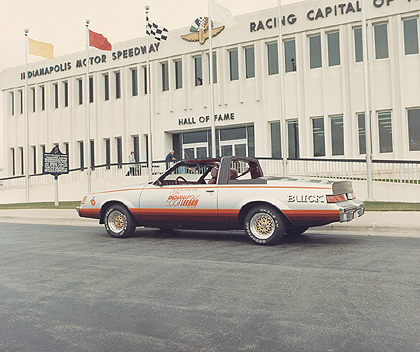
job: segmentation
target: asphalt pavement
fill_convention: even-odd
[[[366,212],[363,216],[346,223],[334,223],[316,228],[317,231],[325,231],[344,232],[349,231],[363,235],[395,236],[395,235],[407,237],[420,237],[420,212],[378,212]],[[35,224],[67,225],[80,226],[99,226],[98,221],[94,219],[80,218],[75,209],[4,209],[0,211],[0,222]]]

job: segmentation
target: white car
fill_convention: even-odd
[[[154,182],[113,190],[91,193],[84,197],[78,212],[81,217],[97,218],[105,227],[110,236],[121,238],[131,235],[137,226],[173,229],[244,229],[247,235],[257,244],[275,244],[286,234],[301,234],[310,227],[336,222],[346,222],[364,214],[364,204],[356,200],[350,181],[335,181],[319,179],[302,180],[294,178],[264,177],[259,163],[256,159],[243,157],[223,157],[221,158],[185,160],[177,163]]]

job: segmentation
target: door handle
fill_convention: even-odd
[[[211,193],[215,192],[214,191],[214,189],[207,189],[206,192]]]

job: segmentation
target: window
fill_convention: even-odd
[[[19,90],[19,101],[20,113],[23,114],[23,90]]]
[[[182,88],[182,60],[176,60],[175,62],[174,60],[175,72],[175,88],[178,89]]]
[[[328,62],[330,67],[340,65],[341,62],[340,57],[340,47],[339,32],[333,32],[327,34],[328,52]]]
[[[45,109],[45,87],[43,86],[40,87],[41,91],[41,108],[43,112]]]
[[[115,94],[116,99],[120,99],[121,97],[121,75],[119,71],[115,72],[115,79],[116,95]]]
[[[80,164],[80,168],[83,172],[84,168],[84,143],[83,141],[79,141],[79,156]]]
[[[360,27],[356,28],[354,28],[354,43],[355,57],[355,61],[356,63],[361,62],[363,62],[363,52],[362,33],[362,28]]]
[[[89,102],[92,103],[93,103],[94,99],[94,86],[93,77],[89,77]]]
[[[122,139],[121,137],[117,137],[116,139],[117,155],[117,160],[118,168],[121,169],[122,167],[122,162],[123,164],[122,157]]]
[[[221,129],[220,132],[220,141],[234,140],[241,139],[246,139],[246,130],[247,129],[239,127],[241,128],[237,128]]]
[[[285,60],[285,72],[292,72],[296,71],[296,54],[295,43],[295,39],[291,39],[293,40],[288,40],[284,42]]]
[[[91,169],[94,169],[95,167],[95,155],[94,140],[90,140],[90,165]]]
[[[58,89],[58,84],[54,84],[54,106],[56,110],[59,106],[59,102]]]
[[[248,152],[248,156],[251,157],[255,157],[255,143],[254,130],[254,126],[248,126],[247,129],[247,136]]]
[[[239,79],[238,62],[238,49],[232,49],[234,50],[229,50],[229,54],[230,70],[230,80],[232,81],[237,80]]]
[[[16,175],[16,171],[15,164],[16,166],[15,155],[15,150],[14,148],[10,148],[11,159],[10,157],[11,162],[12,176],[15,176]]]
[[[408,112],[408,122],[409,142],[409,150],[412,151],[420,151],[420,108],[415,108],[417,109],[409,109]]]
[[[272,157],[275,158],[280,158],[282,157],[281,148],[281,129],[280,122],[275,122],[271,123],[271,139]]]
[[[168,91],[169,89],[169,75],[168,66],[168,62],[164,62],[162,63],[161,63],[162,81],[162,91]]]
[[[143,67],[144,84],[144,94],[147,94],[148,90],[148,86],[147,73],[147,67]]]
[[[324,120],[323,116],[318,118],[313,118],[312,120],[313,132],[313,145],[314,157],[326,156],[325,155],[325,141],[324,124]]]
[[[410,18],[412,19],[407,19],[403,21],[404,33],[404,43],[405,55],[419,54],[419,46],[418,23],[418,18]]]
[[[23,114],[23,107],[24,103],[23,98],[23,90],[19,90],[19,100],[20,110],[20,114]]]
[[[64,106],[67,107],[68,107],[69,102],[68,87],[68,83],[66,80],[64,83],[63,81],[64,91]]]
[[[379,140],[380,153],[387,153],[393,151],[392,138],[392,125],[391,114],[390,110],[385,112],[379,112],[378,115]]]
[[[37,170],[37,162],[36,164],[37,159],[36,150],[36,146],[33,146],[31,147],[32,151],[33,167],[33,174],[36,174]]]
[[[363,113],[359,113],[360,114],[357,114],[358,122],[358,126],[359,146],[359,154],[366,154],[366,139],[365,120],[365,114]]]
[[[64,148],[65,154],[67,154],[68,156],[69,152],[69,143],[67,142],[64,143]]]
[[[293,158],[295,159],[299,158],[299,136],[298,121],[297,119],[295,120],[289,120],[287,121],[288,133],[288,146],[289,158]]]
[[[135,69],[131,69],[131,73],[132,89],[132,96],[138,96],[138,80],[137,69],[133,68]]]
[[[109,74],[105,74],[103,75],[104,79],[104,100],[107,101],[109,100]]]
[[[375,50],[375,58],[378,59],[382,59],[387,58],[389,57],[388,50],[388,45],[387,24],[385,23],[383,24],[374,25]]]
[[[106,165],[106,169],[110,169],[111,161],[111,152],[110,143],[110,139],[108,138],[109,139],[105,139],[105,151],[106,159],[105,161]]]
[[[140,160],[139,157],[139,136],[137,135],[133,136],[132,135],[133,141],[133,148],[135,160],[138,162]]]
[[[332,149],[332,154],[333,156],[340,155],[344,155],[344,135],[343,120],[343,116],[331,116],[330,121]]]
[[[194,58],[195,74],[195,86],[200,86],[203,84],[202,65],[202,60],[201,56]]]
[[[245,58],[246,74],[246,78],[254,78],[255,76],[255,59],[254,46],[249,47],[245,48]]]
[[[24,167],[24,151],[23,147],[19,147],[20,159],[21,175],[24,175],[25,172]]]
[[[11,92],[10,95],[10,102],[11,112],[11,116],[14,116],[15,112],[15,105],[14,96],[14,92]]]
[[[183,136],[183,144],[187,144],[203,142],[207,142],[207,132],[205,131],[197,131],[199,132],[194,132],[184,133]]]
[[[35,88],[30,89],[32,90],[32,111],[35,112],[36,110],[36,95]]]
[[[310,68],[313,69],[322,67],[321,43],[321,37],[320,35],[317,35],[309,37],[310,57]]]
[[[83,104],[83,83],[82,79],[78,79],[78,89],[79,101],[79,105]]]
[[[267,44],[268,62],[268,74],[270,75],[274,75],[279,73],[278,60],[278,51],[277,42],[273,42],[275,43],[271,43]]]

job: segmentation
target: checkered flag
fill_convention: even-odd
[[[146,18],[147,23],[146,28],[146,34],[152,36],[157,40],[159,41],[163,40],[166,41],[167,39],[168,30],[166,28],[158,26],[158,25],[152,22],[150,22],[148,16]]]

